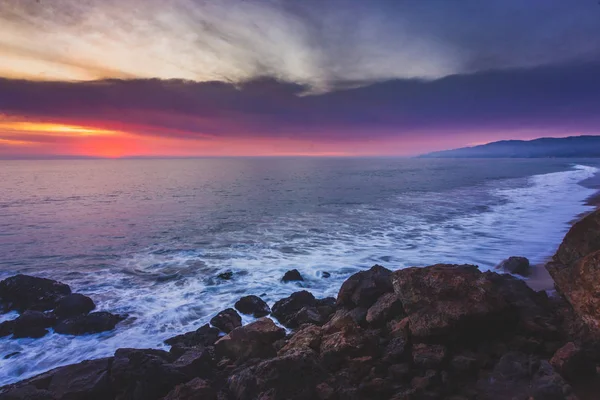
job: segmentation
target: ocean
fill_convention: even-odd
[[[509,256],[525,256],[537,265],[553,254],[574,218],[592,208],[584,202],[596,190],[581,183],[599,172],[599,160],[543,159],[506,159],[478,160],[375,158],[217,158],[213,159],[156,159],[0,161],[0,279],[20,273],[52,278],[70,284],[73,291],[92,296],[99,309],[130,315],[115,331],[78,337],[50,334],[40,339],[0,339],[0,386],[56,367],[87,359],[111,356],[118,347],[161,348],[166,338],[198,328],[220,310],[232,306],[239,297],[250,294],[261,295],[269,304],[305,287],[318,297],[335,296],[342,282],[350,275],[378,263],[392,269],[441,263],[472,263],[487,271]],[[281,283],[282,274],[296,267],[306,279],[301,283]],[[233,272],[232,281],[217,279],[218,273]],[[15,318],[17,313],[0,315],[0,321]],[[19,353],[6,360],[5,355]]]

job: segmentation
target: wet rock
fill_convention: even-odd
[[[117,399],[138,400],[159,400],[177,385],[185,382],[189,378],[170,363],[172,359],[169,353],[159,350],[120,349],[116,351],[110,374],[110,382]]]
[[[437,369],[441,367],[447,356],[447,350],[443,345],[427,344],[423,344],[422,343],[413,345],[412,351],[413,361],[414,365],[422,369]]]
[[[404,313],[401,301],[395,293],[386,293],[379,298],[368,310],[366,317],[367,322],[372,325],[382,325],[394,318],[403,317]]]
[[[288,297],[277,301],[273,306],[272,311],[272,315],[278,319],[284,326],[294,325],[294,318],[301,309],[305,307],[315,307],[317,301],[311,293],[307,291],[302,291],[294,293]]]
[[[274,356],[276,352],[273,346],[274,342],[285,337],[285,330],[276,326],[273,321],[267,318],[262,318],[245,326],[241,327],[235,329],[226,336],[218,340],[215,344],[215,353],[220,357],[226,357],[234,360],[254,358],[265,358]]]
[[[25,385],[15,388],[11,389],[5,392],[4,393],[0,392],[0,400],[58,400],[52,393],[46,390],[39,389],[32,385]]]
[[[4,337],[12,335],[14,329],[15,321],[16,320],[8,320],[10,321],[5,321],[1,323],[0,324],[0,337]]]
[[[168,393],[164,400],[217,400],[217,394],[208,381],[198,378],[196,378],[189,382],[177,386],[172,391]]]
[[[321,277],[326,279],[331,277],[331,273],[324,271],[321,272]]]
[[[573,264],[569,266],[557,263],[550,263],[545,266],[554,280],[557,289],[571,305],[578,316],[596,335],[600,335],[600,251],[597,251],[582,258]]]
[[[263,301],[260,297],[253,295],[245,296],[241,298],[235,303],[235,307],[239,312],[243,314],[252,315],[257,318],[263,317],[270,314],[271,310],[267,303]]]
[[[172,346],[171,351],[175,356],[182,356],[189,348],[202,348],[215,345],[213,344],[218,340],[220,331],[217,329],[207,324],[194,331],[190,332],[170,338],[165,341],[166,344]]]
[[[353,308],[358,306],[368,308],[383,294],[394,291],[390,279],[391,271],[379,265],[375,265],[369,270],[359,272],[353,275],[344,282],[338,294],[337,301],[338,305],[348,308]]]
[[[278,351],[278,355],[282,356],[301,351],[313,351],[318,352],[320,347],[322,335],[322,329],[315,325],[305,325],[295,332],[283,347]]]
[[[58,301],[54,312],[57,317],[61,319],[72,317],[89,313],[96,307],[92,299],[84,295],[75,293],[63,297]]]
[[[210,320],[210,323],[222,331],[226,333],[230,332],[234,329],[241,326],[242,322],[241,318],[237,312],[231,308],[222,311]]]
[[[487,333],[500,333],[514,324],[517,316],[493,280],[493,275],[486,275],[480,272],[476,266],[462,265],[445,265],[441,264],[422,268],[409,268],[397,271],[392,274],[394,289],[401,301],[404,309],[408,316],[410,331],[413,336],[432,340],[445,341],[481,336]]]
[[[86,315],[82,315],[66,319],[59,322],[54,329],[57,334],[80,335],[98,333],[106,331],[113,330],[119,322],[126,318],[124,316],[112,314],[108,312],[96,312]]]
[[[217,275],[217,278],[221,280],[226,280],[224,281],[231,280],[233,277],[233,272],[229,271],[226,272],[222,273],[221,273]]]
[[[14,321],[13,328],[13,338],[39,338],[45,336],[48,332],[47,328],[48,328],[54,325],[56,321],[53,317],[47,315],[39,311],[26,311]]]
[[[504,271],[508,273],[515,274],[523,276],[529,276],[531,272],[530,262],[527,258],[523,257],[514,257],[514,256],[502,261],[496,268],[497,269]]]
[[[281,282],[286,282],[284,283],[295,281],[304,281],[304,279],[300,273],[297,269],[292,269],[294,270],[287,271],[284,275]]]
[[[582,258],[590,254],[600,250],[600,210],[595,211],[573,225],[563,240],[557,252],[553,257],[556,262],[566,266],[570,266]]]
[[[15,276],[8,278],[0,282],[0,303],[4,303],[7,310],[15,310],[21,312],[30,309],[32,310],[43,311],[54,309],[57,303],[62,297],[70,294],[72,289],[67,285],[53,280],[23,275],[20,274]]]
[[[585,351],[574,343],[570,342],[557,350],[550,361],[551,366],[564,378],[570,382],[577,382],[593,376],[596,374],[596,366],[588,357]]]

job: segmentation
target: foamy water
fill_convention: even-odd
[[[166,203],[159,194],[148,206],[152,213],[138,215],[135,207],[127,203],[106,203],[119,205],[120,213],[110,215],[116,221],[127,216],[120,226],[102,214],[102,220],[97,220],[89,208],[94,205],[96,211],[107,209],[98,199],[84,196],[69,200],[73,196],[51,197],[59,203],[69,202],[73,218],[83,218],[85,223],[69,236],[70,221],[62,215],[53,220],[46,202],[33,200],[14,203],[20,192],[3,202],[21,211],[25,206],[38,220],[28,222],[31,238],[40,237],[45,251],[20,258],[18,250],[28,248],[26,230],[21,237],[6,239],[4,248],[12,251],[2,261],[2,277],[21,272],[53,277],[70,284],[75,291],[91,296],[101,309],[130,315],[115,331],[73,338],[52,333],[41,339],[0,339],[0,357],[18,352],[12,359],[0,359],[0,385],[23,379],[55,367],[87,359],[109,356],[120,347],[161,348],[164,339],[200,327],[219,311],[232,305],[241,295],[260,294],[270,305],[304,286],[318,297],[335,296],[342,282],[353,273],[377,263],[392,269],[438,263],[472,263],[489,270],[507,256],[520,255],[537,264],[553,253],[576,216],[591,209],[583,203],[595,191],[577,184],[598,172],[597,168],[583,165],[561,166],[558,171],[525,176],[517,172],[492,179],[462,179],[439,190],[424,190],[405,179],[396,182],[403,190],[394,190],[395,169],[376,169],[379,178],[361,176],[362,185],[345,185],[343,195],[331,198],[320,194],[334,188],[324,185],[298,186],[297,193],[303,203],[313,201],[314,206],[297,207],[284,186],[262,203],[259,195],[248,196],[253,203],[242,206],[234,189],[223,198],[234,198],[225,211],[217,214],[218,207],[199,204],[196,209],[212,210],[213,215],[200,217],[188,208],[173,214],[173,201],[185,205],[195,201],[189,190],[176,189],[177,199]],[[284,284],[279,281],[286,270],[297,268],[307,280],[300,284]],[[361,196],[360,190],[373,190],[382,173],[386,179],[385,188],[374,198]],[[143,197],[155,194],[130,191],[126,196],[136,207],[144,208]],[[417,164],[401,174],[444,174],[443,169],[421,170]],[[215,275],[231,270],[235,277],[230,281],[220,281]],[[82,228],[98,239],[81,242]],[[305,170],[297,179],[309,182],[313,173]],[[19,223],[14,215],[4,214],[9,225]],[[45,238],[44,225],[50,234],[54,230],[59,239]],[[62,254],[54,241],[44,244],[44,240],[61,240]],[[272,201],[277,201],[282,210],[272,212]],[[9,320],[18,315],[11,313],[0,317]],[[322,278],[323,271],[331,273],[331,278]],[[144,229],[130,226],[144,222]],[[75,249],[64,247],[70,242]],[[50,267],[35,267],[43,263]],[[218,187],[214,191],[229,190]]]

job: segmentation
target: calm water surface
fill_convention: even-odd
[[[242,294],[262,295],[269,304],[299,289],[299,284],[281,284],[280,279],[285,271],[296,267],[307,279],[302,285],[318,296],[335,295],[340,285],[350,274],[378,263],[393,269],[441,262],[474,263],[487,270],[506,257],[519,254],[539,263],[552,254],[575,216],[590,209],[583,201],[595,191],[578,183],[596,174],[598,160],[463,160],[287,158],[237,159],[31,161],[0,161],[0,279],[21,272],[68,282],[74,290],[91,296],[102,309],[131,315],[113,332],[76,338],[52,333],[41,339],[0,339],[0,386],[52,368],[89,358],[108,356],[118,347],[161,347],[163,339],[198,327],[223,308],[231,306]],[[216,274],[226,271],[235,272],[233,281],[218,281]],[[20,354],[6,361],[2,357],[15,351]],[[0,316],[0,320],[17,317],[13,313]],[[332,274],[327,280],[321,276],[324,270]]]

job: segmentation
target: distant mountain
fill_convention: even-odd
[[[575,158],[600,157],[600,136],[574,136],[562,138],[542,138],[529,141],[515,140],[500,141],[472,147],[468,147],[451,150],[434,152],[418,156],[422,158]]]

